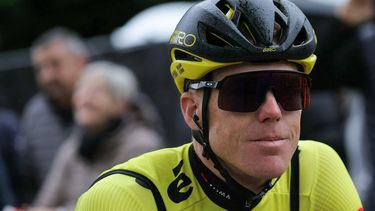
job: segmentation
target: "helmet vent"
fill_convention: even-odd
[[[284,9],[279,2],[275,1],[273,1],[274,5],[281,11],[283,11],[284,14]]]
[[[222,37],[212,32],[207,32],[206,35],[207,43],[217,46],[226,48],[231,47],[233,47],[233,45],[228,41]]]
[[[216,5],[219,10],[230,20],[233,18],[234,12],[233,8],[230,5],[227,1],[223,0],[222,0],[220,1],[216,4]]]
[[[174,53],[175,59],[177,60],[194,61],[201,61],[201,59],[195,56],[180,50],[176,49]]]
[[[238,27],[243,36],[245,36],[246,39],[253,44],[255,44],[257,43],[257,39],[256,41],[255,37],[252,32],[251,25],[247,23],[247,22],[243,20],[242,15],[239,22],[239,27]]]
[[[296,45],[300,45],[304,43],[307,39],[307,33],[305,28],[303,26],[295,39],[293,44]]]
[[[274,30],[273,34],[273,38],[272,43],[275,44],[279,44],[283,42],[282,38],[283,34],[283,30],[284,26],[281,24],[285,23],[281,21],[281,17],[276,14],[275,17]]]

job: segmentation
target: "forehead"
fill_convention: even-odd
[[[91,74],[86,74],[82,75],[80,79],[77,84],[77,88],[86,87],[95,87],[106,88],[107,86],[107,82],[103,76],[102,74],[96,73],[89,73]]]
[[[288,62],[274,62],[270,63],[245,63],[237,65],[230,66],[217,70],[213,72],[213,79],[216,80],[220,80],[227,76],[236,74],[240,73],[249,72],[261,71],[270,70],[277,70],[298,71],[298,68],[296,64]]]
[[[59,55],[64,54],[71,53],[67,47],[60,41],[58,40],[53,40],[55,41],[48,42],[41,45],[34,49],[32,56],[34,58],[42,57],[48,55]]]

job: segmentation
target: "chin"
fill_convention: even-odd
[[[287,168],[282,168],[284,169],[277,169],[279,170],[274,169],[266,173],[263,177],[269,179],[271,179],[279,177],[284,173]]]
[[[249,172],[250,174],[257,178],[271,179],[274,178],[281,176],[287,169],[289,165],[289,162],[283,162],[282,160],[278,159],[274,160],[273,160],[265,162],[261,162],[255,165],[256,167],[253,172]]]

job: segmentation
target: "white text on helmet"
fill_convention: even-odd
[[[277,50],[274,48],[263,48],[263,50],[261,51],[266,52],[274,52]]]
[[[170,43],[172,44],[176,44],[181,45],[188,47],[192,47],[195,44],[196,40],[196,36],[193,34],[188,34],[182,31],[175,30],[170,39]]]

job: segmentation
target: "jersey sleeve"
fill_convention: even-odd
[[[324,144],[317,143],[317,164],[318,169],[315,186],[313,190],[314,194],[312,196],[312,202],[315,202],[314,210],[331,211],[357,211],[362,210],[362,204],[358,193],[346,168],[338,154],[330,147]]]
[[[146,211],[150,211],[157,210],[153,196],[151,191],[141,186],[135,182],[135,178],[124,175],[112,175],[108,177],[103,179],[98,182],[80,197],[78,201],[76,206],[75,211],[91,211],[114,210],[123,210]]]

